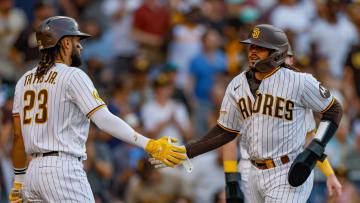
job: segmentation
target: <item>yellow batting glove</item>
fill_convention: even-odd
[[[175,167],[173,166],[182,164],[182,161],[186,159],[186,151],[185,147],[181,147],[170,144],[172,143],[176,143],[178,139],[172,138],[171,139],[171,143],[169,142],[167,137],[163,137],[163,138],[156,140],[154,140],[150,139],[145,147],[145,151],[151,154],[152,156],[166,165],[170,167]]]
[[[9,194],[9,201],[12,203],[22,203],[23,201],[22,189],[22,185],[23,184],[19,183],[14,182],[13,187]]]

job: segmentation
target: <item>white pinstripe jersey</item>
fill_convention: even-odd
[[[237,132],[243,136],[241,139],[250,157],[257,159],[277,158],[283,155],[299,151],[304,144],[306,131],[305,120],[305,113],[306,109],[311,109],[317,112],[325,112],[332,104],[334,99],[326,89],[310,74],[295,72],[286,68],[282,68],[278,67],[266,76],[262,81],[257,91],[256,101],[251,92],[244,72],[235,77],[228,86],[223,100],[218,121],[218,125],[229,131]]]
[[[13,110],[14,116],[20,116],[22,134],[27,154],[39,153],[43,153],[51,151],[59,151],[86,159],[85,144],[87,140],[91,114],[101,107],[105,106],[104,102],[100,99],[94,86],[87,74],[78,68],[69,67],[61,63],[57,63],[47,73],[43,78],[38,80],[35,76],[36,68],[29,71],[21,77],[17,83],[15,91]]]
[[[316,123],[314,119],[312,110],[310,109],[306,109],[305,114],[305,123],[306,135],[314,132],[316,128]],[[239,145],[241,157],[241,159],[248,159],[250,158],[249,155],[246,150],[245,143],[246,142],[240,142]]]

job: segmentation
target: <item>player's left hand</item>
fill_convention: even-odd
[[[12,203],[22,203],[23,201],[22,187],[22,183],[18,183],[14,182],[13,187],[9,194],[9,201]]]
[[[334,194],[335,196],[336,197],[337,197],[341,195],[342,193],[342,186],[338,180],[335,174],[332,174],[327,177],[327,184],[328,194],[331,198]]]
[[[226,185],[225,189],[226,193],[226,202],[229,203],[243,203],[244,201],[244,195],[242,191],[241,190],[240,185],[241,177],[240,173],[236,172],[231,172],[233,173],[225,173]]]
[[[288,181],[291,186],[296,187],[297,187],[303,184],[307,179],[310,175],[312,171],[315,166],[316,162],[320,160],[322,161],[327,157],[324,153],[325,148],[318,140],[314,139],[304,150],[304,151],[297,155],[290,168],[288,176]]]

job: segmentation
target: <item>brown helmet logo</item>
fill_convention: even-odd
[[[256,39],[259,38],[260,33],[260,29],[259,28],[255,28],[253,31],[252,36],[252,38]]]

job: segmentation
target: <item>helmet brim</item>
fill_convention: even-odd
[[[78,33],[80,34],[76,35],[80,37],[80,40],[86,39],[91,37],[91,35],[81,32]]]
[[[262,41],[251,38],[246,40],[240,41],[240,43],[247,44],[252,44],[262,47],[269,49],[278,50],[278,47],[272,45],[267,43],[262,42]]]

